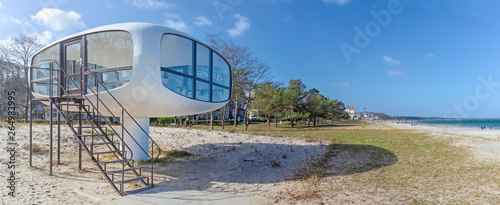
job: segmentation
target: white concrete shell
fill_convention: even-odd
[[[125,31],[131,34],[133,45],[133,65],[132,76],[130,80],[126,85],[110,90],[111,94],[119,101],[132,116],[144,118],[188,115],[208,112],[219,108],[226,104],[228,100],[221,102],[205,102],[189,98],[176,93],[166,87],[162,84],[160,64],[161,58],[160,47],[163,34],[174,34],[191,39],[199,43],[202,42],[181,32],[162,26],[146,23],[121,23],[99,27],[80,32],[58,40],[40,50],[41,51],[56,44],[88,34],[107,31]],[[105,101],[115,115],[122,111],[106,93],[100,93],[98,97]],[[90,93],[86,95],[95,103],[95,98],[94,94]],[[35,97],[47,97],[33,92]]]
[[[34,55],[32,69],[29,80],[33,83],[32,92],[35,98],[49,97],[43,93],[50,93],[49,86],[41,85],[43,80],[49,82],[48,71],[37,67],[41,63],[51,61],[63,62],[68,69],[68,62],[74,65],[70,68],[75,70],[75,62],[87,64],[89,54],[87,49],[88,41],[87,37],[96,34],[110,32],[127,32],[127,39],[125,44],[129,45],[132,40],[132,65],[127,65],[127,72],[131,71],[131,75],[127,74],[127,83],[109,90],[110,95],[106,92],[99,92],[99,97],[108,109],[99,101],[99,111],[102,116],[109,116],[122,117],[122,109],[111,96],[111,95],[126,109],[141,127],[136,124],[126,113],[123,117],[123,123],[130,134],[123,133],[125,142],[134,154],[134,159],[147,160],[147,155],[143,150],[148,150],[149,138],[144,134],[149,132],[149,118],[154,117],[181,116],[208,112],[222,107],[229,101],[231,94],[231,71],[228,63],[218,54],[200,41],[176,30],[161,26],[147,23],[122,23],[90,29],[58,40],[42,49]],[[192,53],[188,52],[166,43],[162,43],[165,34],[172,39],[179,38],[192,44]],[[166,55],[172,55],[167,59],[171,61],[191,55],[193,60],[190,68],[188,64],[163,68],[160,65],[166,61]],[[179,93],[167,88],[172,82],[184,85],[191,90],[191,97]],[[196,72],[198,55],[203,56],[204,62],[198,70],[205,70],[205,76],[211,76],[202,80]],[[77,45],[78,49],[72,50],[77,54],[69,62],[67,56],[67,48],[72,45]],[[176,71],[177,67],[193,69],[192,74],[184,76]],[[93,105],[97,105],[97,96],[89,91],[86,95]],[[116,53],[103,52],[99,54],[100,59],[106,59],[109,53],[109,59],[118,57],[112,55]],[[109,73],[116,72],[118,77],[118,71],[114,71],[115,68],[107,68]],[[203,101],[195,96],[203,96],[210,100]],[[106,37],[110,42],[114,43],[114,39],[111,35]],[[197,47],[204,52],[204,56],[197,53]],[[215,55],[217,58],[218,66],[215,72]],[[222,73],[222,77],[214,77],[215,73]],[[222,93],[216,98],[213,93]],[[42,94],[38,88],[46,89]],[[164,53],[165,46],[170,53]],[[184,83],[188,81],[192,80],[192,84]],[[131,134],[137,143],[129,137]],[[104,45],[102,51],[107,51]],[[219,79],[224,79],[222,85]],[[198,91],[204,94],[197,95]],[[175,77],[162,77],[163,75]],[[122,51],[118,48],[117,53]],[[89,74],[87,78],[93,75]],[[47,101],[41,101],[47,104]]]

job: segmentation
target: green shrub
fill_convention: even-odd
[[[172,117],[160,117],[159,119],[159,123],[157,124],[167,124],[167,125],[172,123],[174,122],[174,118]]]

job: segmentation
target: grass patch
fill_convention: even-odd
[[[35,153],[40,153],[46,151],[46,150],[41,147],[43,146],[40,146],[40,145],[36,143],[32,143],[32,152]],[[22,148],[25,150],[29,151],[30,147],[30,145],[28,144],[24,144]]]
[[[325,154],[321,156],[316,157],[315,161],[311,155],[310,160],[306,160],[309,161],[303,165],[298,164],[295,175],[298,179],[303,180],[318,179],[326,175],[328,172],[329,163],[332,157],[336,155],[336,153],[333,146],[329,145]]]
[[[162,150],[159,156],[153,163],[164,164],[168,163],[169,160],[176,158],[180,158],[192,156],[193,154],[183,150]],[[136,162],[140,165],[150,164],[151,162],[151,160],[146,160],[148,161],[138,161]],[[158,149],[155,149],[155,152],[153,153],[153,157],[157,155],[158,151]]]
[[[299,181],[298,189],[292,188],[288,198],[299,200],[306,200],[312,198],[320,198],[338,195],[338,190],[353,192],[362,195],[368,193],[374,196],[380,196],[386,200],[398,203],[432,204],[443,203],[479,203],[500,204],[500,199],[496,193],[500,188],[500,175],[492,173],[500,173],[500,164],[496,163],[485,162],[474,159],[468,148],[454,145],[453,139],[436,136],[423,132],[417,132],[409,130],[391,129],[368,123],[363,127],[359,121],[340,121],[332,123],[321,123],[316,127],[309,127],[305,124],[299,124],[293,129],[284,124],[275,128],[273,123],[270,128],[265,124],[251,124],[245,132],[243,124],[236,127],[229,125],[223,131],[220,126],[214,126],[215,130],[221,131],[303,139],[307,141],[330,141],[327,153],[297,167],[295,174]],[[356,164],[341,164],[345,161],[335,161],[343,158],[352,161],[363,162]],[[208,130],[209,126],[195,126],[196,129]],[[332,172],[330,165],[342,169],[337,172]],[[340,181],[333,183],[324,183],[328,181]],[[385,197],[389,191],[392,197]],[[477,188],[481,186],[483,190]]]

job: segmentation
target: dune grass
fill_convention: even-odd
[[[178,158],[188,157],[194,155],[189,152],[182,150],[161,150],[159,157],[153,162],[162,165],[163,165],[169,162],[169,160],[173,159]],[[140,165],[150,164],[151,162],[151,160],[146,160],[148,161],[138,161],[136,162]],[[153,156],[154,158],[158,153],[158,149],[155,149],[155,153],[154,151]]]
[[[373,163],[368,163],[365,167],[353,169],[346,167],[342,174],[332,174],[327,171],[305,176],[302,182],[313,181],[314,189],[303,189],[301,193],[290,193],[294,199],[299,199],[333,197],[347,191],[362,194],[367,194],[380,197],[382,201],[386,201],[410,204],[463,203],[467,204],[481,202],[500,204],[500,166],[498,162],[485,162],[474,159],[470,151],[466,148],[453,145],[453,139],[436,137],[428,133],[405,130],[389,129],[377,129],[381,127],[371,124],[367,124],[363,127],[359,121],[340,121],[340,122],[320,124],[316,127],[312,127],[302,124],[293,129],[286,125],[281,125],[277,128],[269,128],[266,124],[250,125],[246,132],[241,125],[236,128],[232,125],[226,126],[225,132],[232,132],[264,135],[276,137],[283,137],[302,138],[308,140],[317,140],[328,141],[336,151],[354,153],[358,152],[371,153],[377,153],[373,159]],[[387,156],[394,156],[396,160],[393,164],[377,163]],[[326,157],[335,163],[336,156],[327,151]],[[314,171],[314,163],[325,167],[321,160],[311,164]],[[196,129],[207,129],[206,126],[195,126]],[[221,131],[220,126],[216,126],[215,129]]]

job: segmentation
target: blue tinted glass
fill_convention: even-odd
[[[162,81],[164,86],[177,93],[190,98],[193,98],[193,79],[186,78],[181,76],[166,72],[162,72]]]
[[[206,47],[202,45],[197,43],[196,58],[196,77],[209,81],[210,79],[210,63],[209,59],[210,55],[210,50]]]
[[[212,95],[212,102],[220,102],[228,100],[229,96],[229,90],[218,86],[213,86]]]
[[[230,73],[229,66],[218,54],[214,53],[213,56],[213,82],[221,85],[229,87],[230,77]]]
[[[175,69],[179,72],[190,75],[193,75],[193,65],[192,67],[193,59],[193,41],[179,36],[173,35],[163,35],[161,43],[161,53],[160,66],[164,68]]]
[[[210,85],[206,83],[200,81],[196,81],[196,99],[199,100],[206,101],[210,101]]]

